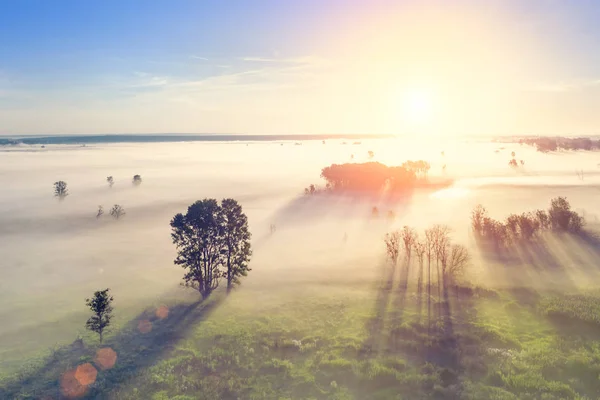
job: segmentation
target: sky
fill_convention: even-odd
[[[600,134],[600,5],[596,0],[308,0],[298,1],[254,0],[158,1],[0,0],[0,135],[41,134],[158,133],[315,134],[352,133],[382,133],[403,135],[510,134],[589,135]]]

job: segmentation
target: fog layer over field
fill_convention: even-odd
[[[385,232],[407,224],[420,230],[434,224],[447,224],[453,229],[453,239],[468,246],[475,255],[468,274],[471,281],[484,285],[573,285],[597,284],[596,274],[574,270],[541,277],[528,272],[508,278],[483,266],[483,256],[478,252],[469,232],[470,211],[478,202],[486,206],[492,217],[503,218],[508,214],[548,207],[551,197],[566,196],[575,210],[582,212],[592,226],[600,207],[595,199],[600,188],[600,157],[595,153],[540,154],[530,147],[482,142],[412,142],[397,140],[379,140],[352,145],[339,141],[291,143],[170,143],[87,146],[7,147],[0,150],[0,274],[0,322],[0,372],[11,370],[25,363],[26,359],[57,343],[70,343],[83,328],[88,315],[83,300],[97,290],[110,287],[115,299],[115,317],[124,322],[147,307],[184,294],[178,286],[184,270],[172,264],[176,253],[170,238],[169,219],[198,199],[232,197],[239,201],[248,216],[253,239],[254,254],[250,273],[238,291],[256,291],[256,300],[274,286],[322,285],[325,291],[332,283],[371,285],[379,275],[384,250],[382,238]],[[423,159],[431,163],[430,176],[453,177],[455,184],[443,190],[417,192],[394,205],[371,200],[301,195],[308,184],[325,184],[319,177],[322,168],[334,163],[355,162],[366,162],[369,149],[375,153],[373,160],[396,166],[406,161]],[[579,243],[557,243],[555,256],[569,266],[575,256],[579,265],[593,264],[594,256]],[[52,184],[59,180],[67,181],[70,194],[63,202],[54,197]],[[115,203],[123,206],[127,213],[121,220],[113,220],[107,212]],[[508,166],[512,151],[526,163],[515,171]],[[131,177],[140,173],[144,183],[134,187]],[[371,218],[371,207],[379,206],[381,218]],[[97,206],[103,205],[106,215],[96,220]],[[397,215],[394,221],[384,218],[390,209]],[[113,176],[116,184],[110,189],[105,177]],[[274,235],[269,232],[270,223],[278,227]],[[583,171],[583,180],[574,171]]]

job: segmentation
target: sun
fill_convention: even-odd
[[[433,109],[433,97],[431,92],[426,89],[413,89],[402,92],[401,96],[401,102],[402,120],[410,125],[424,125],[430,123],[431,121]]]

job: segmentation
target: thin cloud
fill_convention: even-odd
[[[208,58],[199,56],[191,55],[190,58],[195,59],[206,61],[210,61],[209,60]]]

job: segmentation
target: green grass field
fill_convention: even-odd
[[[39,359],[16,374],[3,377],[0,399],[56,399],[75,394],[85,398],[145,399],[432,399],[597,399],[600,395],[600,322],[597,311],[600,307],[600,290],[574,294],[521,288],[491,290],[462,283],[439,287],[433,282],[429,303],[426,284],[419,290],[413,263],[410,271],[402,261],[394,271],[390,265],[380,266],[380,278],[371,281],[350,276],[295,283],[283,281],[260,286],[242,287],[229,296],[219,292],[202,304],[194,292],[182,294],[167,304],[169,314],[157,316],[158,303],[128,322],[120,320],[102,346],[93,335],[86,334],[81,342],[53,349],[47,357]],[[90,386],[74,387],[64,374],[90,362],[99,371]],[[109,347],[117,353],[117,360],[111,368],[102,369],[95,356],[100,347]]]

